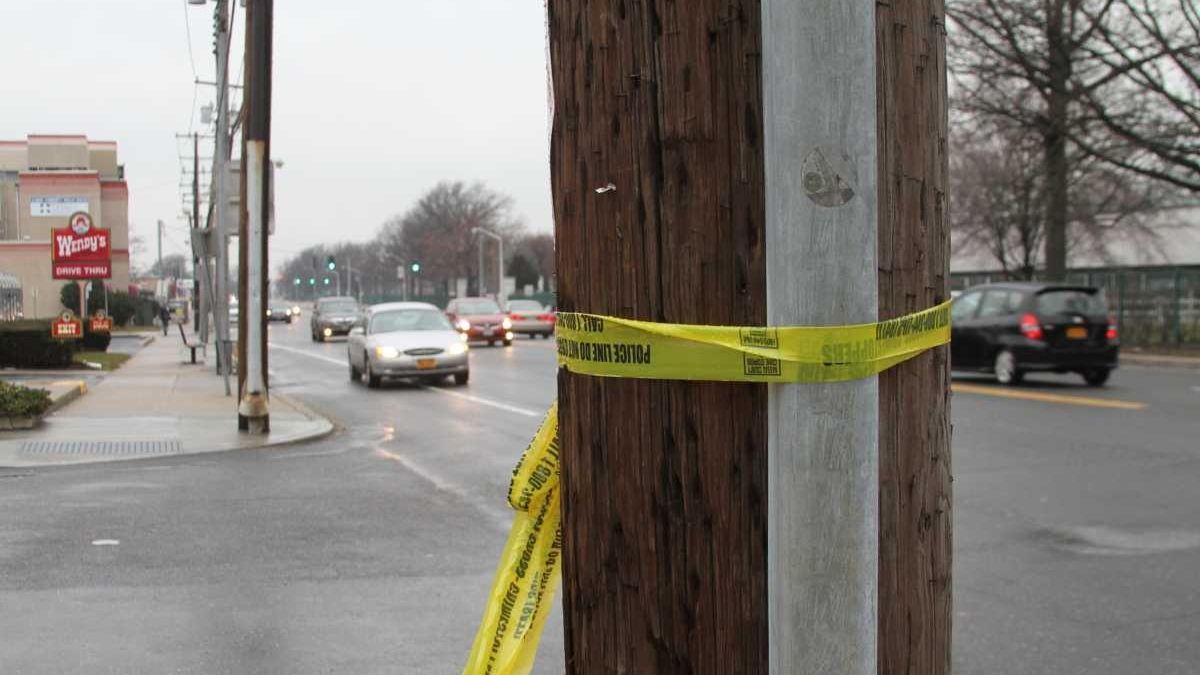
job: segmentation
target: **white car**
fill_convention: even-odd
[[[347,339],[350,380],[358,382],[365,374],[368,387],[377,388],[384,378],[416,378],[429,383],[453,376],[456,384],[465,385],[469,379],[468,346],[460,333],[455,330],[441,310],[430,304],[414,302],[399,302],[371,306],[366,312],[364,326],[352,328]]]
[[[512,332],[516,334],[524,334],[534,338],[540,336],[547,339],[554,334],[555,316],[548,308],[533,300],[519,299],[510,301],[506,308],[512,327]]]

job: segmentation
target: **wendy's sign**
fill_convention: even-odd
[[[108,230],[93,227],[90,215],[85,212],[76,212],[69,217],[69,227],[52,229],[52,278],[57,279],[68,279],[83,280],[101,278],[111,278],[111,236]]]

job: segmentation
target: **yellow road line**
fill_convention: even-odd
[[[964,393],[986,395],[1007,398],[1093,407],[1132,410],[1144,410],[1148,405],[1138,402],[1049,393],[1015,389],[1002,389],[997,387],[960,383],[953,383],[952,390],[957,393]]]

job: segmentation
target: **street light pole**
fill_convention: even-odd
[[[232,366],[229,318],[229,291],[228,286],[230,225],[227,221],[229,198],[227,179],[230,156],[228,84],[228,70],[230,35],[230,15],[227,10],[227,0],[216,0],[215,7],[217,75],[217,109],[215,135],[213,190],[213,214],[215,234],[215,271],[214,296],[212,300],[218,341],[217,360],[217,371],[224,376],[227,396],[229,393],[229,377]]]
[[[503,240],[502,236],[494,232],[481,227],[476,227],[471,230],[475,234],[488,236],[494,239],[498,242],[498,284],[496,297],[499,304],[503,307],[505,303],[504,280]],[[480,277],[482,281],[482,237],[480,240]]]

